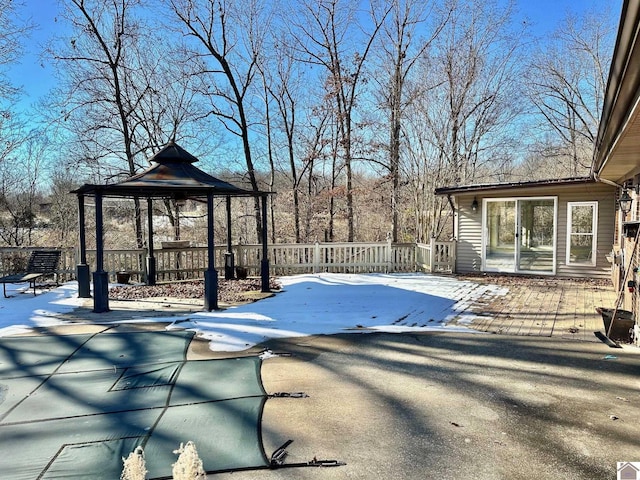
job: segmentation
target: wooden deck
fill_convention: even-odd
[[[470,310],[477,315],[470,327],[485,332],[500,334],[534,336],[550,336],[587,341],[599,341],[592,332],[604,329],[602,318],[594,309],[599,306],[613,307],[616,299],[616,293],[608,280],[585,280],[550,278],[532,278],[509,276],[487,276],[464,277],[471,281],[495,284],[508,288],[509,292],[503,296],[497,296],[488,303],[473,305]]]

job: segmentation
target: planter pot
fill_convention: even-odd
[[[127,272],[118,272],[117,274],[116,272],[116,277],[117,283],[124,284],[128,284],[130,280],[131,274]]]
[[[631,331],[633,331],[635,323],[635,319],[633,313],[629,311],[620,309],[616,310],[611,308],[597,307],[596,311],[601,314],[603,321],[605,332],[606,333],[610,331],[609,337],[613,340],[629,343],[631,340]],[[614,319],[613,317],[614,310],[616,314]],[[613,319],[613,328],[611,325]]]
[[[243,267],[236,267],[235,270],[237,279],[242,280],[246,279],[248,275],[248,271],[247,268]]]

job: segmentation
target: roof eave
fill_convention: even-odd
[[[511,182],[488,184],[479,184],[447,187],[435,188],[435,195],[447,195],[465,193],[471,193],[485,191],[530,188],[549,186],[553,186],[574,185],[592,183],[596,182],[594,178],[590,176],[588,177],[576,177],[561,179],[554,179],[533,181],[521,182]]]
[[[100,195],[104,197],[159,198],[172,198],[179,196],[190,198],[197,198],[206,197],[210,194],[219,197],[231,196],[238,197],[247,197],[268,195],[272,192],[237,189],[231,190],[218,189],[214,187],[174,186],[163,186],[163,188],[143,187],[132,185],[101,185],[85,184],[79,188],[70,192],[80,195],[91,196]]]
[[[612,180],[618,174],[609,174],[606,170],[607,163],[611,162],[614,148],[619,142],[634,113],[640,97],[640,71],[637,67],[640,62],[640,46],[637,41],[640,36],[640,0],[624,0],[623,4],[613,58],[611,64],[602,113],[598,131],[592,171],[594,175]]]

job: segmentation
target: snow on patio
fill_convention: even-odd
[[[469,309],[471,305],[486,302],[495,296],[505,295],[508,289],[495,285],[475,283],[450,277],[419,274],[306,274],[278,278],[283,290],[274,296],[260,301],[213,312],[198,312],[179,316],[136,317],[135,312],[124,322],[120,319],[112,323],[171,322],[167,329],[187,329],[210,341],[210,349],[216,351],[241,351],[269,339],[334,333],[380,331],[389,332],[442,331],[474,331],[459,325],[472,322],[476,315]],[[11,299],[0,298],[0,336],[23,332],[35,327],[43,327],[66,323],[63,315],[84,304],[87,299],[77,299],[77,283],[71,282],[53,290],[36,296],[16,291]]]

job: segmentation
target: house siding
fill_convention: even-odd
[[[482,216],[481,207],[484,199],[497,198],[557,197],[556,248],[556,276],[611,278],[611,265],[605,255],[610,252],[614,237],[615,187],[600,183],[584,183],[586,184],[545,186],[538,187],[483,191],[455,195],[456,213],[456,235],[457,241],[456,272],[461,273],[482,272]],[[587,202],[598,201],[596,265],[566,265],[567,227],[568,202]],[[477,212],[472,212],[471,205],[475,197],[480,207]]]
[[[472,195],[461,195],[456,197],[457,211],[456,215],[457,225],[456,266],[456,271],[460,273],[470,273],[482,271],[482,196]],[[476,212],[472,212],[471,205],[475,197],[480,205]]]

